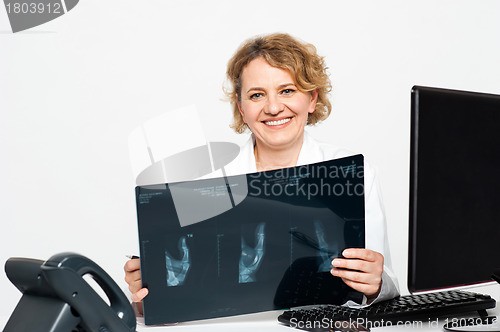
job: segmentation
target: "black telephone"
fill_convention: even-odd
[[[110,276],[98,265],[86,257],[73,253],[61,253],[53,256],[47,261],[23,258],[9,258],[5,265],[6,274],[11,281],[23,294],[3,331],[8,332],[75,332],[131,332],[136,330],[136,324],[135,313],[127,298]],[[102,289],[109,300],[109,306],[82,277],[89,274]]]

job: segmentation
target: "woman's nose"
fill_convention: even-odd
[[[276,115],[283,111],[284,107],[283,103],[280,102],[278,97],[274,96],[269,96],[266,103],[264,110],[265,113],[268,114],[272,115]]]

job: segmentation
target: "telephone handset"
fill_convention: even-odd
[[[130,332],[135,331],[136,325],[135,313],[126,296],[108,274],[94,262],[83,256],[73,253],[65,253],[55,254],[47,261],[23,258],[9,258],[5,265],[6,273],[11,282],[24,294],[15,309],[3,331],[8,332],[70,332],[74,331],[83,332]],[[91,276],[102,289],[108,298],[109,306],[82,277],[87,275]]]

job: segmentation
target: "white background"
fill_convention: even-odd
[[[46,259],[60,251],[74,251],[85,255],[97,262],[124,288],[123,267],[126,254],[138,254],[138,244],[133,176],[128,155],[128,136],[133,129],[149,119],[185,105],[195,104],[198,108],[208,140],[242,143],[247,137],[234,134],[228,126],[231,118],[229,105],[221,99],[227,61],[242,41],[257,34],[276,32],[286,32],[316,45],[320,54],[326,57],[333,84],[333,114],[327,121],[310,131],[317,139],[362,152],[378,169],[386,208],[393,267],[398,276],[402,292],[406,293],[410,112],[410,89],[415,84],[500,94],[500,0],[340,1],[264,1],[82,0],[72,11],[56,20],[21,33],[12,34],[4,6],[0,8],[0,203],[1,236],[0,265],[13,256]],[[0,315],[9,316],[21,295],[1,271],[0,276],[1,297]],[[187,115],[171,135],[173,145],[191,124]]]

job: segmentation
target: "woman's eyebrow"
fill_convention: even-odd
[[[279,89],[283,89],[283,88],[291,86],[295,86],[295,84],[293,83],[284,83],[279,85]]]
[[[257,87],[253,87],[249,89],[248,88],[247,93],[248,93],[252,91],[263,91],[264,89],[265,88]]]
[[[295,84],[290,82],[291,83],[283,83],[278,86],[278,90],[291,86],[295,86]],[[247,93],[248,93],[252,91],[264,91],[265,89],[261,87],[253,87],[249,89],[248,88]]]

